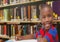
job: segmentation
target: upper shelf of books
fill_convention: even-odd
[[[45,1],[47,0],[0,0],[0,8],[5,7],[11,6],[24,4],[33,3],[38,2]],[[53,0],[49,0],[51,1]]]
[[[7,0],[8,1],[2,0],[4,1],[0,1],[0,8],[3,7],[12,6],[22,4],[30,3],[40,1],[42,0],[31,1],[27,0],[28,1],[24,0],[9,0],[11,1]]]

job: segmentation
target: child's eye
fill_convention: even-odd
[[[45,18],[45,16],[41,17],[44,18]]]

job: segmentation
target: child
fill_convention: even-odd
[[[49,5],[45,4],[44,3],[41,7],[40,16],[41,14],[41,21],[43,26],[40,30],[40,31],[36,33],[36,37],[38,41],[39,42],[60,42],[58,40],[58,36],[56,28],[53,26],[52,25],[53,17],[52,13],[53,13],[52,9]],[[34,34],[30,35],[22,36],[19,38],[19,36],[16,37],[19,39],[24,39],[22,40],[27,39],[29,39],[34,38]]]
[[[49,5],[43,4],[41,7],[41,13],[40,11],[41,17],[41,21],[43,25],[43,28],[40,29],[39,33],[36,33],[36,37],[40,39],[39,41],[43,42],[47,41],[45,42],[58,42],[58,36],[56,28],[52,25],[53,17],[52,13],[53,13],[52,9]]]

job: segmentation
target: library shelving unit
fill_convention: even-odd
[[[48,1],[42,1],[42,0],[41,1],[39,0],[38,1],[36,0],[36,1],[26,1],[26,2],[16,3],[16,0],[13,1],[11,0],[10,2],[7,0],[7,2],[4,1],[0,1],[0,29],[1,31],[0,32],[1,35],[0,35],[0,38],[3,38],[3,39],[10,39],[12,37],[15,36],[15,34],[18,34],[19,33],[20,35],[26,35],[26,34],[29,34],[29,32],[32,34],[32,33],[34,33],[35,29],[39,27],[37,27],[38,25],[37,24],[41,23],[41,21],[39,19],[36,18],[40,18],[39,16],[41,15],[39,13],[40,10],[39,10],[40,9],[39,6],[40,6],[40,4],[42,4],[48,2]],[[53,22],[60,22],[60,20],[53,20]],[[21,33],[21,29],[23,28],[23,34]],[[26,33],[26,31],[28,29],[29,32]],[[34,19],[32,22],[31,18]],[[29,28],[32,29],[29,31]],[[12,4],[13,2],[14,4]],[[22,23],[21,25],[20,23]],[[1,34],[1,32],[3,33]],[[34,31],[31,30],[34,30]],[[33,12],[35,12],[33,13]],[[22,19],[20,20],[20,19]],[[8,28],[6,29],[6,28]],[[9,35],[7,36],[7,35]],[[22,1],[22,0],[21,0]],[[52,0],[51,1],[52,1]],[[12,2],[11,2],[12,1]],[[15,3],[14,2],[15,2]],[[11,3],[11,4],[10,3]],[[35,19],[36,19],[36,20]],[[3,28],[3,29],[2,28]],[[3,31],[3,32],[2,31]],[[6,34],[7,33],[7,34]],[[4,35],[5,34],[5,35]]]

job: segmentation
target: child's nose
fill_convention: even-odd
[[[48,19],[50,18],[46,17],[45,20],[47,22],[50,20]]]

